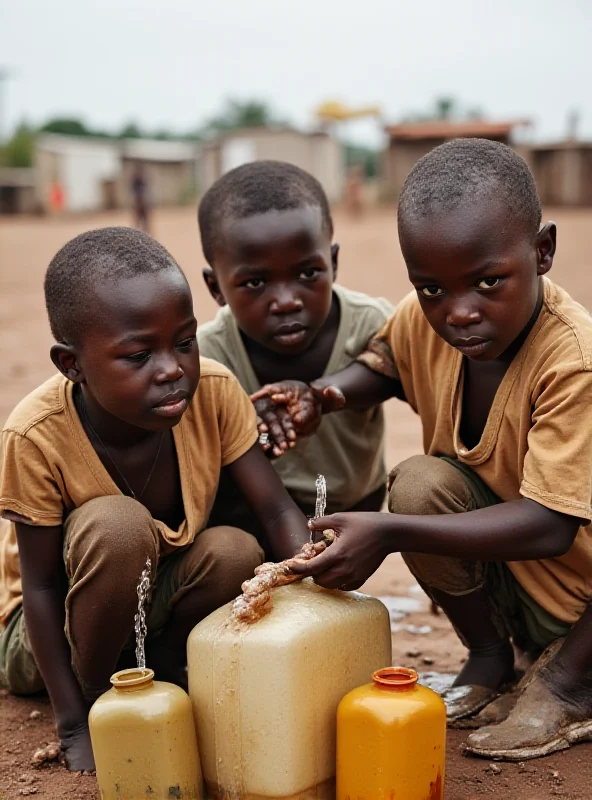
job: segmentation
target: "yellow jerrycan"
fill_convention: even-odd
[[[134,668],[117,672],[111,678],[112,688],[100,697],[91,708],[89,715],[89,725],[101,800],[199,800],[203,798],[202,778],[191,702],[187,694],[174,684],[154,680],[154,672],[149,669]]]
[[[417,684],[418,676],[415,671],[398,666],[379,670],[373,674],[373,682],[353,690],[342,699],[337,714],[337,800],[444,800],[446,713],[444,702],[434,691]]]
[[[188,639],[189,693],[193,703],[207,797],[228,800],[335,800],[335,745],[337,705],[345,694],[365,681],[368,675],[391,661],[391,636],[388,612],[382,602],[362,594],[324,590],[309,579],[274,590],[272,610],[253,624],[232,625],[232,604],[219,609],[196,626]]]

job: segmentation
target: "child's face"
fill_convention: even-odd
[[[416,289],[425,316],[438,335],[471,359],[481,361],[497,359],[506,352],[531,320],[542,290],[539,278],[551,268],[555,247],[555,226],[551,223],[544,226],[535,239],[527,234],[524,224],[512,220],[502,203],[492,199],[485,209],[482,204],[466,204],[453,211],[416,220],[405,221],[400,226],[400,240],[410,279]]]
[[[241,331],[262,346],[277,353],[291,355],[304,352],[312,343],[329,315],[332,299],[332,287],[336,265],[336,248],[332,249],[330,240],[323,228],[320,207],[305,207],[281,211],[272,211],[242,219],[230,219],[225,222],[220,237],[223,243],[216,253],[213,275],[206,279],[211,292],[220,305],[228,303]]]
[[[114,417],[140,428],[157,431],[170,428],[179,422],[197,388],[200,375],[199,353],[196,338],[196,327],[191,294],[184,276],[178,270],[170,269],[97,287],[93,298],[94,318],[80,346],[76,347],[76,360],[80,375],[75,378],[104,410]]]

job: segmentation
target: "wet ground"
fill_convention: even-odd
[[[100,226],[131,224],[124,214],[108,214],[59,220],[0,219],[0,361],[3,370],[0,385],[0,424],[18,400],[54,372],[48,354],[51,339],[43,307],[42,280],[47,263],[60,246],[81,231]],[[564,753],[523,764],[496,764],[463,756],[458,748],[467,734],[451,730],[448,743],[446,800],[470,800],[511,796],[513,800],[543,800],[559,797],[569,800],[590,800],[592,793],[592,745],[582,745]],[[56,738],[50,708],[46,698],[19,699],[1,695],[0,700],[0,800],[14,800],[29,795],[47,799],[98,800],[95,778],[70,774],[57,764],[38,769],[29,765],[34,749]],[[400,558],[391,555],[366,587],[386,602],[392,616],[394,661],[422,672],[454,673],[461,665],[465,653],[444,616],[434,615]],[[338,213],[336,217],[337,240],[341,243],[339,279],[344,285],[397,302],[409,289],[398,245],[394,210],[384,210],[352,222]],[[589,239],[592,228],[592,211],[550,211],[545,217],[555,219],[559,227],[559,249],[552,277],[592,310],[592,274],[590,270]],[[216,310],[201,281],[202,265],[194,209],[163,210],[155,217],[154,234],[168,247],[186,272],[193,289],[198,320],[207,321]],[[417,419],[407,407],[395,400],[387,403],[387,438],[388,464],[393,464],[421,450],[421,430]]]

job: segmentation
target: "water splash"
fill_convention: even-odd
[[[319,473],[315,483],[317,495],[316,494],[315,513],[314,518],[322,517],[325,513],[326,507],[327,490],[325,477]]]
[[[145,657],[145,640],[147,632],[145,607],[149,596],[150,590],[151,562],[149,556],[146,561],[146,565],[141,574],[139,582],[137,586],[138,604],[138,611],[134,617],[136,641],[136,658],[138,668],[143,670],[146,668]]]
[[[319,474],[315,482],[316,492],[315,512],[313,518],[314,519],[324,516],[326,508],[326,500],[327,494],[326,481],[323,475]],[[311,530],[310,537],[310,542],[314,544],[314,532]]]

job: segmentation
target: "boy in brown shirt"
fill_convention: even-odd
[[[199,355],[191,294],[184,275],[169,253],[146,234],[127,228],[108,228],[82,234],[63,247],[50,264],[44,281],[49,323],[56,340],[50,355],[59,372],[22,401],[11,414],[2,431],[0,462],[0,620],[0,684],[21,695],[48,688],[68,768],[91,771],[94,764],[87,723],[88,707],[109,685],[109,678],[116,668],[131,665],[137,582],[148,557],[152,565],[152,597],[148,615],[147,662],[160,678],[186,684],[186,637],[197,622],[240,593],[240,585],[263,560],[263,553],[251,534],[228,526],[206,528],[222,467],[248,499],[278,560],[293,555],[308,538],[306,519],[288,495],[258,444],[254,406],[231,373],[224,367]]]
[[[469,651],[469,658],[446,697],[450,721],[469,727],[502,722],[470,736],[466,749],[479,755],[519,760],[552,752],[592,736],[592,524],[592,427],[589,420],[592,397],[592,320],[588,312],[545,277],[552,265],[556,244],[555,224],[541,225],[541,209],[534,182],[525,162],[509,147],[484,140],[456,140],[434,150],[417,163],[403,187],[398,210],[400,242],[414,290],[354,365],[309,387],[291,383],[262,389],[278,403],[287,403],[298,426],[342,407],[361,408],[396,395],[406,400],[422,419],[425,455],[413,457],[392,470],[389,482],[389,514],[338,514],[314,521],[313,528],[333,527],[340,535],[335,545],[298,571],[329,588],[355,589],[374,572],[388,553],[399,551],[428,595],[444,609]],[[515,680],[511,641],[534,656],[549,648],[521,689],[498,698]]]

